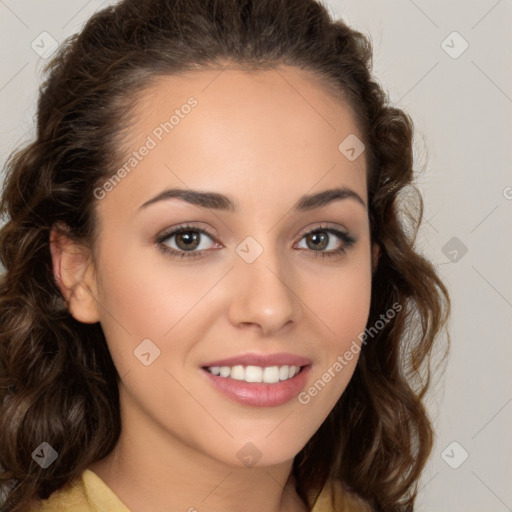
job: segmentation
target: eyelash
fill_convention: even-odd
[[[206,235],[211,238],[214,242],[218,243],[214,235],[204,228],[200,228],[188,225],[184,225],[174,229],[161,235],[156,238],[155,242],[160,250],[165,254],[177,258],[192,258],[203,257],[207,250],[195,251],[178,251],[167,246],[163,243],[176,235],[190,231],[200,233]],[[300,240],[313,233],[322,232],[337,236],[344,244],[338,249],[329,251],[322,251],[306,250],[313,253],[316,258],[320,257],[324,258],[338,256],[344,253],[356,243],[357,239],[350,233],[328,225],[323,225],[306,232],[301,236]]]

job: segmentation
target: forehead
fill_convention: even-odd
[[[301,197],[318,183],[317,190],[340,185],[353,187],[364,199],[366,192],[366,163],[364,154],[351,162],[339,148],[348,137],[362,138],[352,111],[348,104],[333,94],[312,73],[293,67],[286,66],[276,69],[251,71],[228,68],[211,69],[158,77],[136,97],[133,103],[132,114],[122,150],[122,164],[126,162],[145,145],[152,148],[137,162],[122,188],[134,194],[147,196],[159,190],[163,185],[210,189],[231,189],[233,194],[244,194],[251,186],[270,199],[276,188]]]
[[[142,128],[146,121],[150,123],[162,118],[185,103],[187,99],[193,96],[202,108],[196,109],[210,114],[218,120],[230,116],[235,120],[237,111],[242,115],[253,114],[256,120],[261,120],[262,115],[271,113],[268,126],[285,118],[289,129],[299,127],[298,122],[304,120],[308,124],[299,126],[304,133],[311,132],[323,124],[324,130],[316,130],[319,134],[328,129],[335,132],[349,128],[352,133],[359,133],[358,120],[342,90],[337,90],[333,85],[311,71],[291,66],[281,66],[274,69],[241,69],[227,66],[215,68],[184,72],[174,75],[157,76],[138,94],[132,103],[132,112],[138,124]],[[249,125],[251,119],[245,119]],[[146,131],[151,127],[146,125]]]

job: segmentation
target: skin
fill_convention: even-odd
[[[124,148],[127,155],[141,146],[154,129],[193,95],[199,104],[112,190],[96,203],[100,234],[92,253],[52,230],[51,245],[55,276],[75,318],[85,323],[101,322],[120,380],[122,434],[112,454],[90,466],[133,512],[181,510],[268,512],[307,510],[295,491],[291,470],[293,459],[319,427],[348,384],[357,363],[357,355],[305,406],[296,399],[277,407],[252,407],[234,402],[212,387],[199,368],[204,362],[250,352],[261,354],[288,352],[312,359],[306,391],[351,345],[365,328],[369,312],[372,268],[379,249],[370,245],[365,154],[350,162],[337,148],[350,133],[361,137],[350,109],[330,94],[312,75],[291,66],[274,71],[208,70],[160,79],[136,101],[136,117]],[[201,234],[202,258],[171,257],[160,250],[154,239],[166,230],[185,224],[210,230],[216,239]],[[237,203],[238,212],[202,208],[179,199],[160,201],[140,210],[141,205],[164,190],[176,187],[223,193]],[[352,234],[358,241],[344,253],[324,258],[314,256],[341,247],[345,243],[329,233],[329,248],[319,250],[303,235],[327,222]],[[301,196],[345,185],[359,195],[365,205],[350,197],[306,212],[290,210]],[[264,249],[254,263],[246,263],[234,249],[249,235]],[[150,339],[160,349],[160,356],[146,367],[133,354],[143,339]],[[245,466],[236,454],[248,441],[256,447],[262,458],[252,467]],[[177,237],[164,242],[177,250]]]

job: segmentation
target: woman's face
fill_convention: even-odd
[[[126,165],[107,186],[96,190],[99,236],[96,247],[93,286],[100,321],[119,375],[123,427],[133,432],[153,432],[153,438],[179,444],[214,459],[231,465],[274,464],[291,460],[314,434],[347,386],[358,360],[359,334],[365,329],[370,307],[371,261],[364,152],[355,136],[362,139],[351,113],[310,77],[296,68],[284,67],[276,71],[244,72],[231,69],[203,71],[159,79],[137,102],[135,119],[124,148]],[[348,350],[354,355],[351,361],[343,356]]]

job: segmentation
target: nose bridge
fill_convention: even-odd
[[[230,313],[231,321],[235,324],[257,324],[266,332],[276,331],[291,320],[297,320],[300,312],[300,305],[293,291],[293,275],[291,267],[287,267],[284,260],[271,236],[267,235],[257,237],[247,236],[235,249],[235,268],[232,276],[236,289],[230,307]]]

